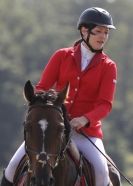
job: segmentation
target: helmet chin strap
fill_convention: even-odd
[[[90,35],[96,35],[96,34],[90,31],[90,34],[88,32],[88,35],[86,41],[83,37],[83,34],[80,32],[82,39],[91,51],[91,52],[95,53],[99,53],[102,52],[103,48],[102,48],[98,50],[94,49],[89,43],[89,41]]]

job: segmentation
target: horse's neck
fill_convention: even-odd
[[[71,141],[68,149],[68,152],[71,157],[76,164],[79,164],[80,160],[80,154],[75,144]]]

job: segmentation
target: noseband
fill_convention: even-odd
[[[60,160],[64,158],[64,153],[65,155],[68,146],[70,142],[70,138],[66,140],[66,144],[67,145],[63,146],[63,141],[61,145],[60,144],[60,149],[59,153],[53,154],[52,154],[45,152],[39,152],[35,150],[30,148],[27,143],[27,138],[28,132],[27,127],[28,129],[28,124],[25,120],[24,125],[24,135],[25,145],[25,149],[26,153],[28,156],[29,158],[29,153],[36,155],[36,161],[41,164],[42,164],[42,167],[45,167],[43,166],[47,164],[51,167],[52,171],[56,166],[58,166]],[[28,110],[28,114],[33,108],[40,108],[38,107],[45,108],[43,109],[50,107],[48,108],[53,108],[59,112],[63,117],[64,115],[63,111],[61,107],[62,106],[56,106],[52,104],[54,103],[50,102],[46,102],[48,103],[43,104],[45,103],[34,104],[36,105],[30,105]],[[31,163],[29,161],[28,171],[29,173],[33,173],[33,171]],[[54,165],[51,164],[50,160],[52,157],[56,157],[56,160]],[[64,140],[64,137],[63,138]]]

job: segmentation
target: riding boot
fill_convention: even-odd
[[[9,182],[6,178],[4,174],[1,181],[1,185],[0,186],[13,186],[13,183]]]

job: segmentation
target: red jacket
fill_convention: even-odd
[[[93,136],[101,138],[103,137],[101,126],[101,119],[105,117],[110,111],[112,107],[112,102],[114,95],[116,83],[116,73],[117,75],[116,65],[108,56],[103,53],[97,53],[93,58],[87,68],[83,71],[81,71],[81,55],[80,44],[74,47],[59,49],[61,50],[56,51],[54,55],[50,58],[49,62],[43,72],[40,80],[36,86],[36,90],[47,90],[56,84],[56,89],[59,90],[63,89],[67,82],[70,81],[70,88],[68,97],[66,105],[68,112],[71,118],[83,116],[83,115],[89,119],[90,125],[81,129],[89,135],[89,136]]]

